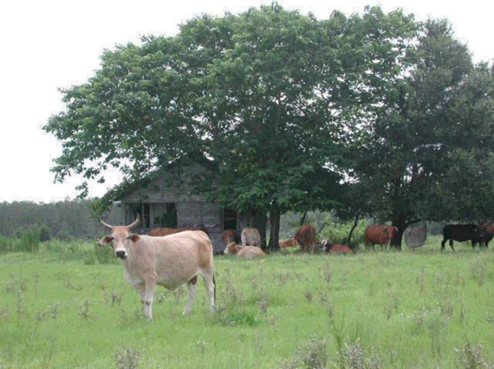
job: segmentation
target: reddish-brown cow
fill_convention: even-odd
[[[493,239],[494,235],[494,223],[490,222],[483,222],[478,225],[478,227],[481,231],[481,236],[482,240],[480,244],[484,243],[485,247],[488,247],[488,243]]]
[[[227,229],[222,233],[222,237],[221,237],[223,245],[226,246],[230,243],[234,242],[236,244],[240,244],[240,242],[241,242],[239,233],[234,229]]]
[[[300,246],[302,252],[314,252],[317,246],[315,234],[315,229],[312,225],[308,224],[300,227],[296,230],[295,238]]]
[[[365,237],[364,244],[367,250],[369,244],[371,244],[373,249],[375,244],[380,244],[382,250],[385,245],[389,243],[393,236],[394,232],[398,232],[398,230],[395,226],[379,225],[376,224],[368,226],[365,230]]]
[[[335,244],[329,241],[325,241],[321,244],[324,253],[339,254],[351,254],[356,252],[349,247],[350,246],[339,244]]]

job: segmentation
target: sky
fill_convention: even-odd
[[[75,198],[77,194],[75,187],[83,182],[77,175],[69,178],[62,184],[54,184],[54,174],[49,170],[53,165],[53,160],[61,154],[61,145],[53,136],[44,132],[41,128],[51,116],[64,110],[59,89],[86,82],[100,66],[100,57],[105,49],[113,49],[116,45],[139,41],[141,35],[157,35],[174,36],[178,31],[178,26],[195,16],[206,13],[220,16],[227,12],[238,14],[252,7],[271,4],[271,0],[191,0],[171,1],[143,0],[137,1],[117,0],[88,0],[84,1],[48,0],[4,1],[0,6],[0,43],[2,50],[0,57],[0,125],[2,132],[0,143],[0,202],[24,201],[49,202]],[[466,3],[447,0],[284,0],[278,0],[279,4],[290,10],[298,10],[304,14],[312,13],[319,19],[327,18],[335,9],[348,15],[362,12],[366,5],[379,5],[387,12],[400,8],[406,13],[413,13],[418,21],[430,18],[445,18],[449,20],[458,39],[467,44],[475,61],[490,61],[494,59],[493,25],[494,1],[472,0]],[[117,172],[107,172],[105,184],[90,183],[89,196],[100,197],[121,179]]]

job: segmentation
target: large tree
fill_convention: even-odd
[[[400,248],[402,233],[408,225],[420,220],[477,220],[488,217],[494,204],[494,173],[492,163],[494,142],[491,138],[494,132],[493,73],[485,64],[474,66],[467,47],[454,38],[450,25],[445,20],[431,20],[424,23],[413,52],[409,52],[397,65],[402,71],[398,79],[380,82],[381,90],[373,95],[376,101],[371,107],[363,140],[357,144],[354,153],[357,164],[352,173],[358,186],[366,188],[368,199],[364,208],[383,220],[390,220],[400,231],[391,242]]]
[[[262,234],[268,213],[271,221],[271,248],[277,248],[280,215],[288,210],[329,209],[339,197],[342,174],[350,164],[346,151],[363,125],[356,124],[366,113],[365,106],[373,102],[372,92],[378,79],[394,80],[400,71],[395,65],[415,34],[416,24],[411,16],[405,16],[399,11],[385,15],[380,8],[366,8],[362,15],[345,16],[337,11],[328,19],[320,21],[313,16],[285,10],[275,3],[237,15],[227,14],[222,17],[200,16],[183,25],[176,37],[145,37],[140,45],[128,44],[103,53],[101,67],[87,83],[62,90],[66,110],[51,117],[44,130],[53,133],[63,144],[63,154],[55,160],[54,171],[59,182],[74,173],[82,174],[86,179],[104,181],[104,170],[111,166],[121,169],[126,181],[137,181],[168,164],[183,165],[200,162],[212,176],[197,178],[198,187],[226,205],[256,216]],[[87,181],[80,185],[82,195],[87,194]],[[207,186],[213,179],[216,187]]]

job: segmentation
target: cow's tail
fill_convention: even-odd
[[[214,287],[213,294],[215,303],[216,305],[216,283],[214,275],[214,272],[213,275],[213,283]]]

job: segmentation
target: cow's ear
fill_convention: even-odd
[[[140,238],[139,235],[135,234],[130,234],[128,238],[130,240],[135,243],[135,242],[139,241]]]
[[[105,237],[98,241],[98,245],[103,246],[110,244],[112,242],[113,238],[112,236],[105,236]]]

